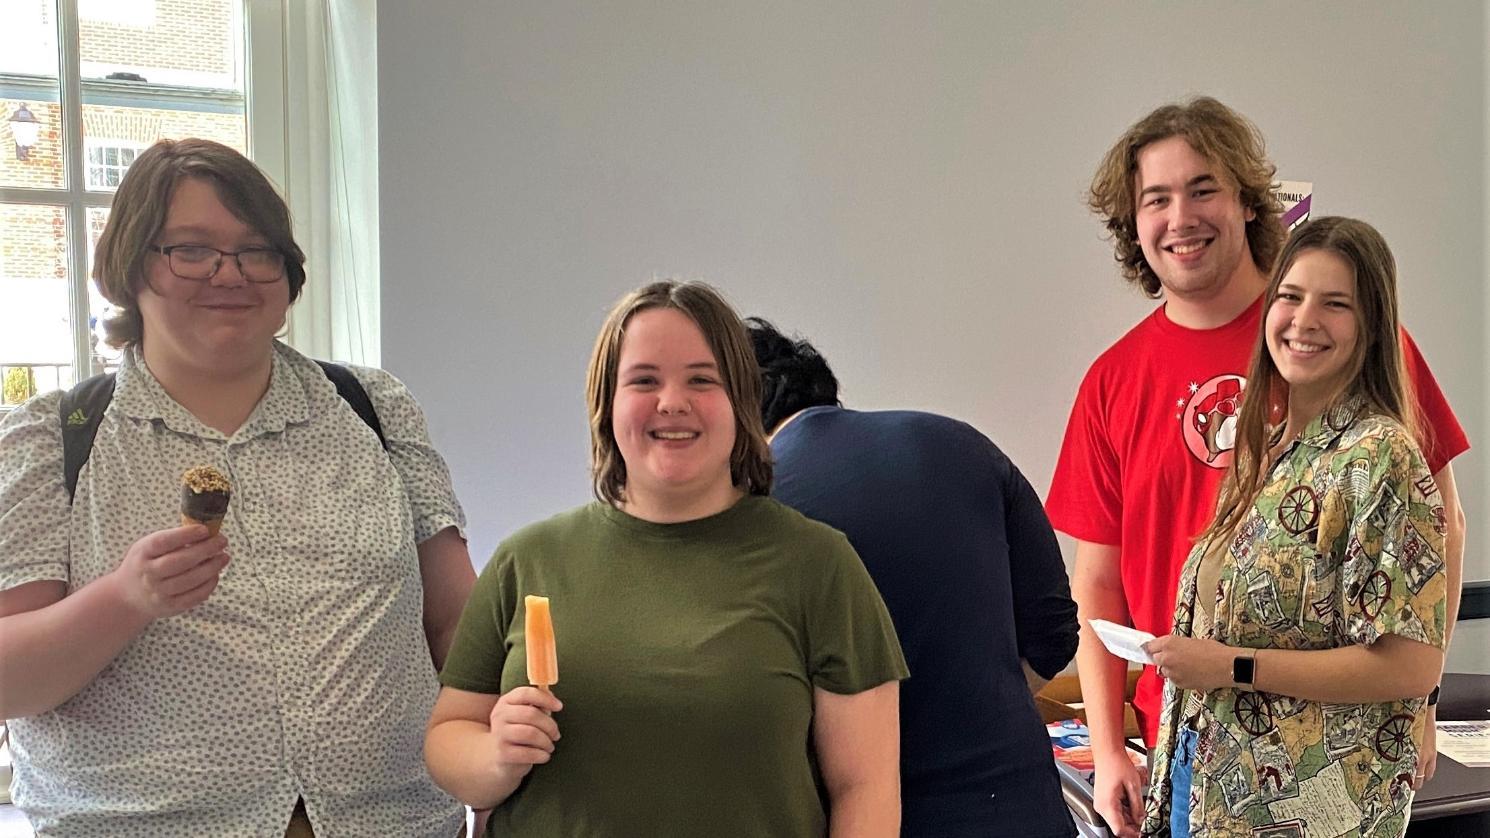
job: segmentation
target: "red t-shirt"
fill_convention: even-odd
[[[1092,364],[1077,394],[1045,507],[1054,527],[1079,540],[1118,547],[1123,588],[1134,627],[1157,635],[1170,632],[1179,573],[1195,536],[1210,523],[1224,470],[1230,465],[1234,429],[1252,349],[1257,338],[1262,307],[1260,299],[1230,323],[1208,331],[1185,328],[1168,320],[1162,304]],[[1425,428],[1431,430],[1431,444],[1422,447],[1434,474],[1469,447],[1467,438],[1412,339],[1403,331],[1403,350]],[[1143,667],[1134,702],[1146,743],[1153,746],[1163,684],[1153,667]]]

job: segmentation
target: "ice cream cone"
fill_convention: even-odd
[[[196,466],[186,471],[182,478],[182,493],[181,518],[183,527],[198,524],[206,526],[211,537],[218,534],[231,499],[231,484],[221,472],[210,466]]]
[[[181,526],[203,525],[207,527],[209,538],[217,535],[220,531],[222,525],[223,519],[219,518],[214,520],[206,521],[200,521],[184,514],[181,517]]]

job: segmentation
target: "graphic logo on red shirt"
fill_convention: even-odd
[[[1182,437],[1190,453],[1207,466],[1223,470],[1230,464],[1235,443],[1236,426],[1246,384],[1242,376],[1231,374],[1215,376],[1202,384],[1190,383],[1188,398],[1179,399],[1176,404],[1180,409],[1175,418],[1180,421]]]

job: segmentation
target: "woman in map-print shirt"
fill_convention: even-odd
[[[1214,837],[1402,836],[1416,785],[1414,770],[1427,700],[1441,669],[1445,631],[1444,519],[1438,490],[1413,437],[1401,356],[1393,258],[1377,231],[1361,221],[1322,217],[1294,231],[1269,284],[1250,380],[1239,422],[1236,453],[1211,527],[1199,537],[1182,571],[1172,633],[1147,644],[1167,682],[1143,835]],[[1282,426],[1265,425],[1272,404],[1287,404]]]

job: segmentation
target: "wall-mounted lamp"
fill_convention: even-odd
[[[8,119],[15,144],[15,153],[18,160],[28,160],[31,149],[37,145],[41,126],[40,122],[25,104],[20,104]]]

